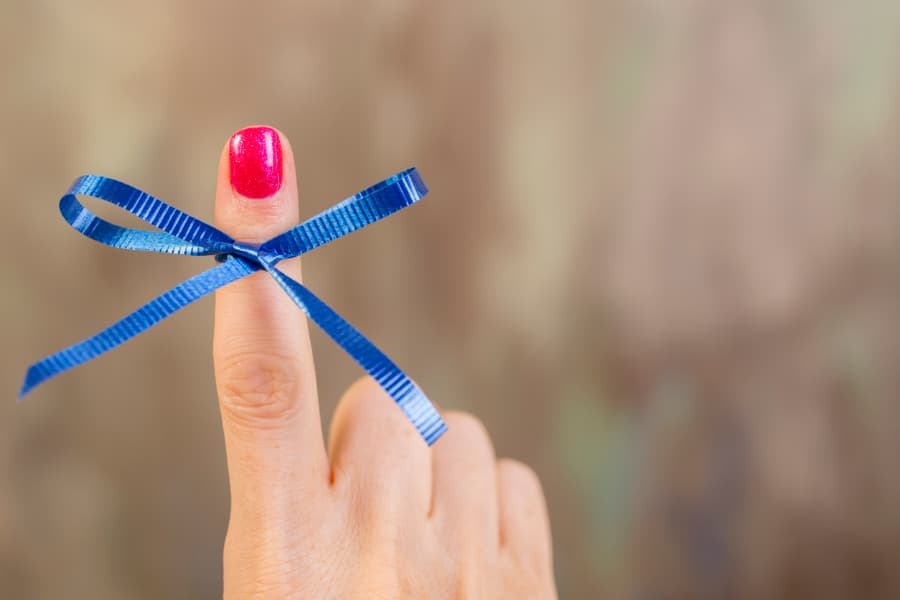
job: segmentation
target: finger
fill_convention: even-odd
[[[499,504],[499,537],[502,550],[513,554],[518,561],[523,561],[531,568],[545,570],[550,568],[552,559],[552,550],[548,512],[541,485],[537,476],[531,468],[517,460],[501,459],[497,465],[497,473]]]
[[[374,523],[376,530],[379,523],[395,523],[401,516],[404,521],[411,517],[427,518],[431,495],[431,459],[429,450],[410,421],[396,407],[395,403],[371,377],[363,377],[350,388],[337,405],[330,429],[329,448],[334,488],[350,503],[352,509]]]
[[[266,272],[261,271],[216,292],[214,360],[232,492],[232,513],[246,509],[256,515],[267,512],[260,509],[274,503],[291,511],[291,502],[283,502],[288,495],[324,489],[327,482],[327,463],[322,436],[312,354],[306,318]],[[216,225],[240,242],[260,243],[298,224],[299,216],[295,169],[291,149],[285,137],[275,130],[267,127],[254,127],[235,132],[222,154],[219,167],[215,209]],[[279,263],[279,269],[299,281],[301,267],[296,260]]]
[[[439,443],[432,447],[433,482],[431,515],[446,534],[459,537],[462,543],[471,547],[474,557],[485,551],[494,551],[498,545],[498,509],[495,455],[490,439],[482,423],[470,414],[453,411],[443,414],[448,430]]]

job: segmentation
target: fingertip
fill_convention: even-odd
[[[299,218],[296,170],[291,146],[286,136],[274,127],[263,125],[256,125],[236,130],[224,145],[220,154],[215,208],[217,224],[227,233],[236,239],[246,242],[259,243],[296,224]]]

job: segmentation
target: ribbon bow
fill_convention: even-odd
[[[262,244],[244,243],[140,190],[110,178],[88,174],[78,178],[59,202],[61,215],[75,230],[96,241],[119,249],[191,256],[214,256],[220,264],[188,279],[97,334],[47,357],[28,367],[19,398],[50,378],[95,358],[143,332],[174,313],[217,289],[260,270],[268,272],[300,309],[352,357],[395,401],[429,446],[446,431],[446,425],[420,388],[407,377],[390,359],[362,334],[304,286],[281,272],[276,266],[281,260],[296,257],[386,217],[420,200],[428,191],[417,170],[412,167],[364,190]],[[158,232],[127,228],[110,223],[93,214],[78,201],[76,194],[98,198],[122,208],[162,231]]]

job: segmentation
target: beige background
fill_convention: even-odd
[[[29,362],[88,335],[210,263],[200,259],[128,254],[95,245],[69,230],[56,213],[57,196],[83,171],[124,179],[210,220],[216,159],[231,130],[256,122],[278,126],[291,138],[298,161],[303,214],[309,215],[402,168],[417,164],[433,191],[425,203],[308,256],[304,269],[309,286],[392,355],[441,406],[468,409],[486,421],[500,453],[533,463],[545,482],[553,522],[558,585],[563,598],[900,598],[900,481],[896,461],[900,451],[900,255],[899,4],[894,0],[688,0],[376,2],[87,2],[0,0],[0,241],[0,598],[212,598],[220,593],[220,552],[227,512],[227,481],[209,357],[212,305],[208,298],[109,355],[47,384],[18,406],[14,396]],[[317,331],[314,340],[325,415],[359,370]]]

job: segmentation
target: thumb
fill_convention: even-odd
[[[324,488],[329,478],[323,440],[313,362],[306,317],[265,271],[259,271],[216,292],[214,341],[213,346],[215,373],[225,439],[232,498],[232,522],[236,516],[265,514],[278,519],[279,512],[293,510],[292,495]],[[298,224],[299,216],[295,169],[291,147],[284,136],[270,127],[250,127],[234,133],[222,154],[219,166],[215,205],[215,223],[237,241],[258,244]],[[280,262],[278,268],[294,279],[301,280],[298,259]]]

